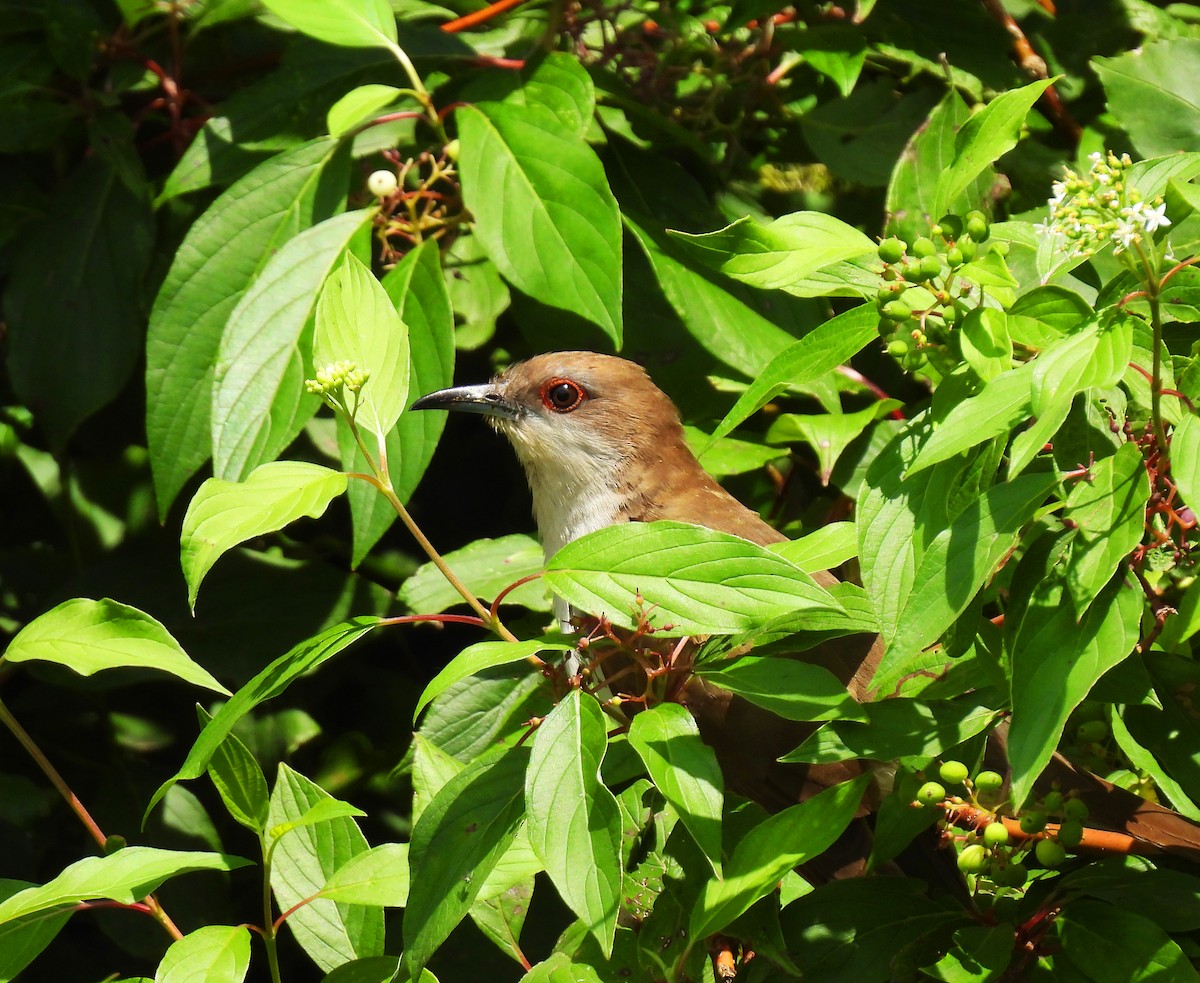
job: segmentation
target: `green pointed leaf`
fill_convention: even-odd
[[[696,235],[670,230],[669,234],[681,243],[685,253],[703,264],[736,280],[763,289],[786,289],[825,267],[875,251],[877,245],[860,231],[832,216],[821,212],[794,212],[763,226],[747,215],[719,231]]]
[[[1036,591],[1025,611],[1012,644],[1012,716],[1007,747],[1013,773],[1011,797],[1014,803],[1023,803],[1055,749],[1070,714],[1104,673],[1128,657],[1137,641],[1144,596],[1139,588],[1125,586],[1119,575],[1099,595],[1078,623],[1073,605],[1062,602],[1062,587]]]
[[[932,539],[921,558],[913,576],[912,587],[893,624],[885,621],[880,629],[889,642],[871,683],[876,692],[888,694],[909,661],[940,637],[969,604],[1000,563],[1016,545],[1019,534],[1057,482],[1057,475],[1033,474],[992,486]]]
[[[601,978],[591,965],[574,962],[567,953],[557,952],[535,965],[520,979],[519,983],[601,983]]]
[[[316,368],[340,361],[351,361],[361,370],[369,372],[369,377],[358,393],[357,423],[379,437],[385,436],[396,423],[408,400],[410,360],[407,328],[385,290],[368,268],[351,253],[345,253],[340,264],[326,280],[317,303],[313,345],[313,363]]]
[[[837,719],[867,720],[866,713],[841,682],[828,670],[820,666],[788,658],[750,655],[727,662],[718,661],[699,665],[695,671],[705,679],[787,719],[805,721]]]
[[[288,445],[320,405],[320,400],[304,391],[304,379],[311,376],[311,361],[303,337],[323,282],[351,240],[369,221],[371,210],[340,214],[294,236],[275,252],[230,315],[220,345],[214,373],[210,422],[215,476],[229,480],[241,479],[260,464],[271,461]]]
[[[769,549],[809,573],[831,569],[857,556],[857,535],[854,522],[838,521],[820,527],[797,540],[769,545]]]
[[[357,47],[394,47],[398,38],[394,12],[387,0],[263,0],[264,4],[271,12],[307,35],[334,45]]]
[[[259,834],[265,830],[269,808],[269,790],[262,768],[246,746],[236,735],[229,733],[212,754],[207,769],[209,776],[234,820]],[[198,713],[202,727],[212,720],[211,715],[198,707]]]
[[[739,841],[725,866],[724,878],[707,880],[689,920],[689,933],[694,943],[722,929],[777,886],[780,879],[792,868],[820,854],[837,839],[855,815],[869,778],[865,775],[830,788],[805,801],[767,818]]]
[[[460,549],[445,554],[444,559],[473,594],[489,600],[518,580],[541,572],[545,566],[544,553],[539,543],[532,537],[522,534],[513,534],[495,539],[477,540]],[[398,596],[408,609],[416,613],[438,613],[465,602],[432,561],[424,564],[401,585]],[[551,611],[551,606],[546,585],[539,580],[522,585],[506,595],[503,603],[522,605],[536,611]],[[441,415],[416,413],[413,417]]]
[[[295,825],[289,833],[277,840],[271,854],[271,885],[279,910],[284,911],[318,894],[331,877],[349,861],[370,848],[353,818],[335,814],[316,825]],[[351,959],[382,955],[384,947],[383,913],[381,908],[344,904],[320,896],[291,912],[285,922],[297,941],[322,971],[328,972]],[[306,777],[281,763],[272,793],[268,827],[273,829],[299,823],[333,798]]]
[[[1187,414],[1174,429],[1170,441],[1171,475],[1185,503],[1192,507],[1194,511],[1200,511],[1200,418],[1194,414]]]
[[[877,336],[878,316],[866,305],[860,305],[823,323],[799,341],[780,352],[759,372],[713,433],[712,440],[723,437],[772,399],[792,386],[800,386],[818,379],[850,359]]]
[[[22,890],[0,902],[0,924],[27,915],[95,899],[109,899],[125,904],[138,902],[170,878],[196,870],[214,870],[227,871],[249,865],[249,861],[230,855],[202,852],[175,851],[145,847],[128,847],[107,856],[86,858],[70,865],[47,884]]]
[[[269,159],[234,184],[192,225],[179,248],[151,312],[146,347],[147,436],[160,516],[164,517],[179,489],[212,454],[210,422],[214,368],[222,335],[229,316],[270,256],[287,240],[333,212],[340,200],[328,187],[334,168],[327,168],[338,146],[336,141],[321,138]]]
[[[297,519],[322,515],[330,502],[345,491],[347,478],[343,473],[305,462],[279,461],[259,466],[241,483],[211,478],[205,481],[192,499],[183,522],[181,538],[182,565],[189,588],[189,603],[193,608],[201,581],[222,554],[248,539],[281,529]]]
[[[394,86],[373,83],[356,87],[345,94],[329,109],[327,116],[327,127],[331,136],[339,137],[344,135],[368,120],[381,109],[398,101],[409,94]]]
[[[39,955],[55,938],[73,914],[73,908],[66,908],[55,914],[36,912],[0,924],[0,981],[7,983],[18,978],[21,971]],[[26,881],[0,878],[0,901],[20,891],[35,886]]]
[[[1200,979],[1200,975],[1184,951],[1165,931],[1151,920],[1129,909],[1084,899],[1075,901],[1065,907],[1059,918],[1058,932],[1065,958],[1089,979],[1128,981],[1132,983],[1192,983]]]
[[[564,76],[584,75],[583,69],[565,55],[551,55],[535,67],[526,84],[499,99],[485,98],[456,110],[461,150],[459,167],[464,199],[476,221],[474,232],[506,279],[538,301],[574,312],[598,325],[619,346],[622,338],[621,297],[622,282],[620,217],[600,161],[579,132],[565,131],[560,114],[564,105],[575,105],[571,95],[551,101],[545,93],[562,85]]]
[[[157,969],[153,983],[241,983],[245,978],[249,966],[251,945],[249,929],[245,926],[209,925],[196,930],[171,944]]]
[[[380,282],[407,327],[411,364],[409,393],[425,394],[452,385],[455,356],[454,318],[439,260],[439,241],[429,240],[406,255]],[[403,503],[411,496],[429,464],[445,425],[445,413],[413,413],[403,414],[386,439],[389,475],[396,494]],[[398,516],[385,498],[366,482],[351,483],[348,492],[354,531],[352,565],[357,567]],[[347,425],[338,418],[338,440],[344,470],[362,473],[369,470]]]
[[[409,843],[389,843],[359,853],[336,871],[321,890],[322,897],[346,904],[372,905],[382,907],[403,907],[407,902],[409,887]]]
[[[315,669],[379,624],[382,619],[371,617],[359,617],[333,626],[301,642],[287,653],[274,660],[232,696],[204,727],[179,771],[160,786],[151,799],[146,810],[147,815],[174,784],[181,780],[195,779],[204,774],[213,756],[239,720],[256,707],[286,690],[294,680]]]
[[[1180,150],[1195,147],[1195,135],[1200,127],[1200,87],[1197,82],[1200,65],[1200,45],[1195,38],[1156,38],[1150,37],[1147,43],[1113,57],[1094,57],[1089,62],[1104,87],[1109,110],[1142,156],[1179,155]],[[1148,198],[1157,192],[1137,184]]]
[[[111,668],[149,668],[169,673],[194,684],[228,695],[229,691],[201,666],[192,661],[161,623],[137,609],[109,599],[95,600],[77,598],[62,603],[28,624],[13,639],[2,656],[7,662],[46,661],[65,666],[84,676]]]
[[[468,912],[489,873],[513,841],[524,812],[524,780],[529,760],[529,749],[523,745],[510,748],[496,748],[475,759],[441,788],[414,827],[410,848],[411,885],[403,923],[405,962],[414,977]]]
[[[941,216],[986,168],[1017,144],[1026,117],[1036,101],[1056,79],[1043,79],[1001,94],[963,124],[956,137],[954,159],[939,178],[931,215]]]
[[[768,619],[799,610],[841,610],[837,601],[808,575],[770,551],[734,536],[678,522],[617,524],[579,538],[558,551],[547,565],[546,580],[554,591],[581,611],[604,615],[621,626],[633,626],[639,596],[653,609],[653,622],[663,637],[699,634],[726,634],[744,630]]]
[[[718,877],[721,873],[721,818],[724,799],[724,779],[714,751],[702,741],[696,721],[685,707],[675,703],[662,703],[635,715],[629,733],[629,743],[639,755],[658,789],[678,813],[683,824],[707,858]]]
[[[600,779],[599,770],[607,745],[605,717],[596,699],[575,689],[543,720],[534,737],[526,781],[527,829],[530,844],[562,899],[582,921],[606,955],[611,955],[621,892],[620,842],[621,822],[617,801]]]
[[[319,799],[308,809],[295,817],[266,829],[267,835],[273,840],[277,840],[292,830],[325,822],[342,817],[365,816],[365,812],[347,802],[331,798]]]
[[[572,645],[560,642],[535,639],[527,641],[488,641],[476,643],[463,650],[433,678],[422,693],[414,711],[414,721],[428,704],[450,686],[485,669],[524,660],[544,650],[563,652],[570,651]]]

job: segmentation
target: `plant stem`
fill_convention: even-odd
[[[281,983],[277,948],[276,927],[272,918],[271,893],[270,885],[271,877],[271,851],[268,847],[265,838],[260,838],[260,845],[263,855],[263,886],[262,893],[263,919],[262,934],[272,983]]]
[[[1166,453],[1167,446],[1161,411],[1162,383],[1162,359],[1161,354],[1162,338],[1161,301],[1159,282],[1152,280],[1147,291],[1147,300],[1151,315],[1152,340],[1151,422],[1156,442],[1160,451]]]
[[[64,799],[102,850],[107,846],[108,838],[82,803],[33,739],[18,722],[4,703],[0,700],[0,720],[13,734]],[[148,912],[175,940],[183,939],[183,934],[159,903],[154,895],[150,894],[143,899]]]

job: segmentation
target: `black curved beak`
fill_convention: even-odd
[[[524,412],[520,405],[506,398],[500,388],[494,382],[480,385],[455,387],[433,392],[417,399],[411,406],[410,410],[440,409],[450,411],[460,411],[511,420],[517,419]]]

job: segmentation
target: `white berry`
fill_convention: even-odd
[[[395,172],[380,169],[371,173],[367,180],[367,187],[370,193],[378,197],[387,197],[394,193],[398,186],[398,180]]]

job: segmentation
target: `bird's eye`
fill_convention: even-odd
[[[558,413],[568,413],[579,407],[588,395],[582,387],[573,381],[565,379],[552,379],[541,387],[541,399],[546,408]]]

